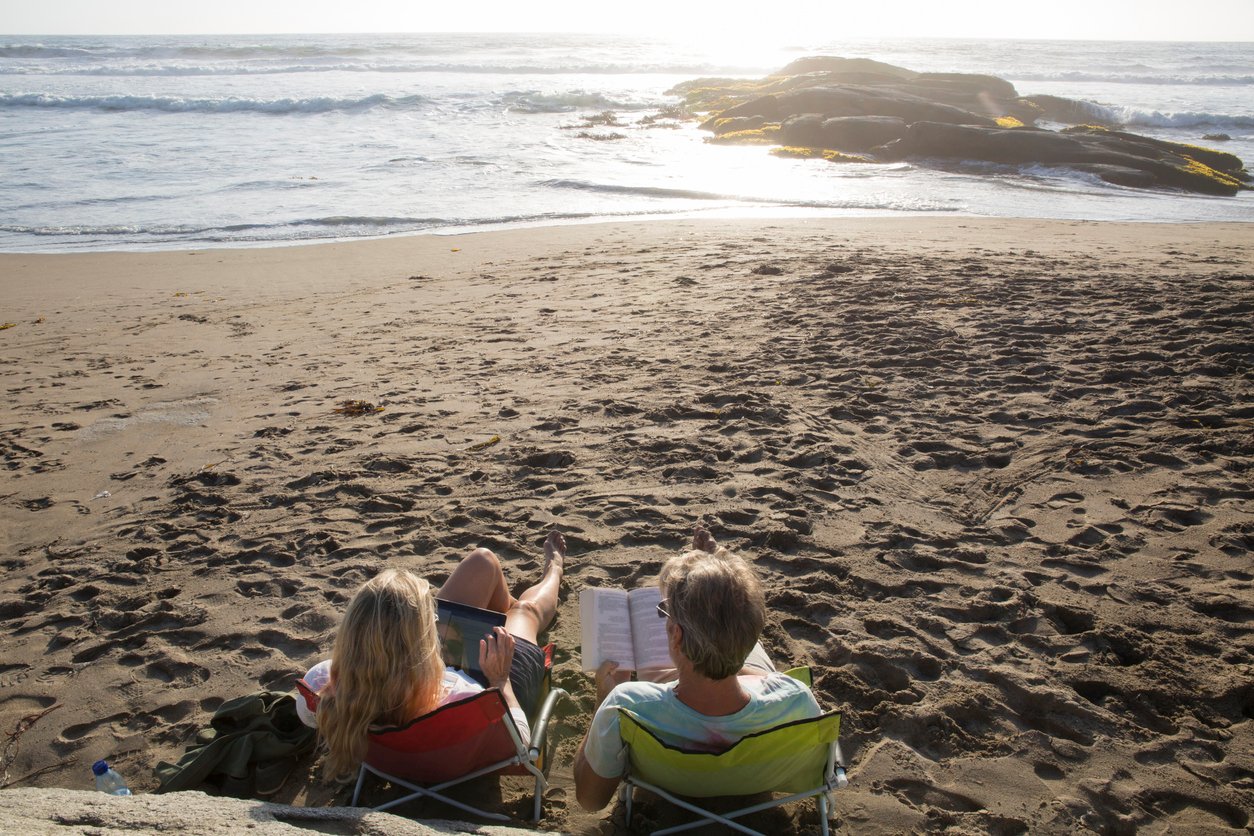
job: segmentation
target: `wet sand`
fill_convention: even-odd
[[[836,831],[1244,833],[1254,811],[1253,505],[1254,269],[1248,225],[1157,225],[907,218],[791,221],[692,221],[580,226],[286,248],[141,254],[0,255],[0,373],[8,400],[0,433],[0,582],[2,775],[4,785],[87,788],[92,760],[106,756],[139,792],[153,789],[155,762],[175,759],[221,701],[265,687],[283,689],[329,649],[340,611],[357,586],[387,564],[406,563],[438,582],[476,544],[497,550],[517,592],[538,576],[544,532],[557,525],[571,544],[563,603],[550,637],[559,644],[555,681],[577,697],[563,710],[544,827],[581,832],[622,832],[621,808],[590,816],[575,806],[569,765],[594,697],[578,662],[578,589],[646,584],[701,520],[764,575],[771,614],[763,642],[780,663],[814,665],[819,703],[842,710],[852,786],[837,796]],[[345,800],[308,761],[274,799],[321,805]],[[757,825],[779,832],[816,830],[812,804],[758,816]],[[530,808],[521,785],[505,782],[502,803],[520,818]],[[334,411],[350,398],[384,407],[356,418]],[[408,815],[447,817],[448,809],[413,807]],[[645,802],[644,822],[668,815]]]

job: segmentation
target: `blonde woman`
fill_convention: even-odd
[[[352,777],[367,751],[367,733],[371,726],[403,724],[442,705],[482,691],[484,686],[459,670],[444,667],[435,613],[435,598],[505,613],[505,624],[480,642],[479,659],[488,686],[500,688],[525,744],[531,739],[528,715],[536,709],[544,668],[544,654],[537,645],[538,635],[550,625],[556,613],[566,547],[563,535],[553,530],[546,539],[541,580],[516,598],[510,594],[498,557],[488,549],[478,548],[466,556],[436,594],[426,580],[407,570],[387,569],[361,587],[350,603],[338,630],[331,659],[314,667],[304,678],[308,684],[324,679],[315,721],[327,748],[327,769],[336,779]]]

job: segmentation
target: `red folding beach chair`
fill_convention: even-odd
[[[351,804],[356,807],[368,772],[412,792],[374,808],[379,812],[421,797],[430,797],[472,814],[498,821],[509,821],[509,816],[480,809],[443,794],[448,788],[490,773],[533,776],[535,780],[533,822],[540,819],[543,793],[547,786],[543,756],[550,715],[558,698],[569,695],[563,689],[550,687],[552,646],[545,647],[546,663],[544,698],[531,735],[530,746],[524,746],[500,690],[492,687],[472,696],[440,707],[402,726],[381,728],[370,733],[368,751],[359,773]],[[302,680],[296,684],[311,711],[315,711],[319,699]]]

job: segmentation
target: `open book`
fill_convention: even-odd
[[[666,620],[658,615],[657,605],[661,600],[661,592],[657,587],[639,588],[631,591],[607,588],[585,587],[580,593],[580,608],[582,643],[582,664],[585,671],[595,671],[604,659],[618,662],[621,670],[644,670],[675,667],[669,653],[665,628]]]

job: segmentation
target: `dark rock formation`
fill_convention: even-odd
[[[852,85],[844,85],[836,87],[821,87],[791,92],[777,97],[781,112],[790,115],[805,113],[818,113],[830,117],[887,116],[900,118],[909,123],[922,120],[947,123],[992,126],[996,124],[994,120],[953,105],[927,99],[894,87],[876,87]]]
[[[796,115],[817,114],[828,118],[882,116],[898,118],[908,123],[922,120],[958,124],[995,126],[994,120],[951,105],[931,101],[891,88],[878,88],[855,85],[842,85],[803,89],[777,95],[766,95],[725,110],[703,126],[713,130],[714,122],[729,118],[759,117],[772,122],[779,122]]]
[[[711,128],[717,134],[722,134],[760,129],[768,121],[762,116],[743,116],[720,119],[717,125]]]
[[[774,76],[791,77],[815,72],[832,73],[858,73],[873,74],[886,77],[907,80],[917,77],[919,73],[904,68],[870,59],[854,59],[832,56],[809,56],[792,61]]]
[[[828,118],[814,113],[789,118],[781,125],[780,140],[789,145],[810,146],[856,152],[864,152],[902,138],[907,131],[907,122],[901,118],[893,116],[840,117]]]
[[[1018,95],[1015,87],[1009,82],[993,76],[972,74],[950,73],[923,73],[917,77],[916,86],[920,88],[931,88],[938,91],[943,91],[958,95],[988,95],[998,99],[1015,99]]]
[[[1243,173],[1237,158],[1215,152],[1185,156],[1188,146],[1097,129],[1060,133],[1036,128],[994,129],[920,121],[910,125],[903,138],[882,147],[880,157],[884,159],[927,158],[971,159],[1005,164],[1024,165],[1032,164],[1062,166],[1095,174],[1106,181],[1128,186],[1178,189],[1211,195],[1234,195],[1242,185],[1237,175]],[[1227,162],[1228,172],[1198,160],[1201,155],[1215,162]]]
[[[865,161],[911,160],[922,164],[931,159],[1056,166],[1093,174],[1110,183],[1141,188],[1176,189],[1212,195],[1233,195],[1251,180],[1239,158],[1223,152],[1108,129],[1107,111],[1090,103],[1045,95],[1021,97],[1010,82],[992,76],[956,73],[921,73],[871,60],[817,56],[795,60],[780,72],[760,81],[704,79],[680,85],[671,91],[687,96],[689,109],[712,113],[701,127],[714,132],[718,142],[780,144],[779,155]],[[1078,125],[1059,132],[1036,127],[1037,121]]]

